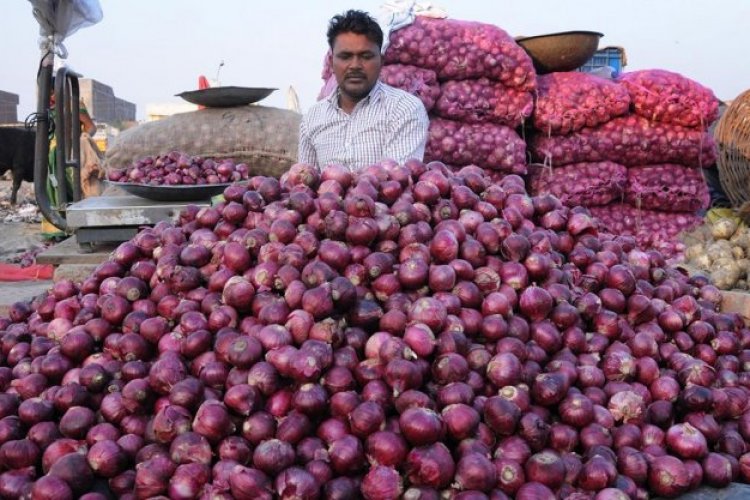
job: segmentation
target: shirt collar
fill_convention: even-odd
[[[364,104],[377,103],[381,99],[384,92],[384,87],[383,83],[379,80],[377,80],[375,85],[371,90],[367,97],[364,98],[361,102],[366,103]],[[327,99],[330,105],[337,109],[340,109],[338,103],[340,92],[340,88],[337,86],[334,92],[331,93]]]

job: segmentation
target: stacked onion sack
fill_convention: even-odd
[[[606,197],[594,192],[598,201],[592,211],[608,229],[618,234],[634,235],[641,247],[658,249],[670,257],[675,257],[684,249],[677,237],[679,233],[700,223],[697,212],[708,207],[708,190],[700,168],[712,165],[715,159],[715,144],[707,128],[717,117],[718,101],[710,90],[681,75],[661,70],[648,70],[624,74],[617,82],[607,82],[609,97],[617,95],[616,106],[599,108],[589,95],[580,94],[576,84],[556,83],[559,78],[582,79],[587,77],[565,74],[540,76],[540,90],[534,123],[538,133],[532,142],[531,151],[536,160],[552,167],[590,162],[610,162],[627,167],[627,171],[608,163],[591,182],[612,195],[609,204],[603,202]],[[579,118],[574,112],[572,116],[560,115],[554,105],[555,95],[572,102],[583,102],[584,109],[599,116],[597,120]],[[537,185],[558,185],[556,175],[547,175],[539,168],[542,181],[536,180]],[[565,181],[556,189],[565,190],[567,185],[582,185]],[[579,124],[587,122],[584,127],[566,126],[568,121]],[[616,170],[618,183],[610,181]],[[566,180],[575,179],[575,174],[568,173]],[[627,115],[628,107],[623,105],[629,100],[631,113]],[[595,77],[588,76],[588,81],[599,82]],[[621,183],[623,173],[628,179]]]
[[[536,86],[536,76],[530,57],[503,29],[489,24],[417,16],[414,23],[391,33],[381,74],[381,81],[420,97],[430,115],[430,130],[424,159],[440,161],[455,167],[476,165],[495,173],[494,178],[499,179],[503,174],[526,174],[526,144],[517,131],[534,107],[532,93]],[[319,96],[329,95],[335,87],[335,80],[325,64],[322,76],[326,83]]]
[[[537,96],[532,123],[537,134],[549,141],[562,140],[567,136],[578,133],[587,127],[595,128],[628,113],[631,101],[626,88],[613,82],[587,73],[577,72],[558,72],[539,76]],[[553,194],[565,205],[571,207],[579,206],[590,207],[606,205],[621,199],[627,183],[627,168],[623,165],[607,159],[596,161],[576,161],[562,160],[558,151],[552,151],[550,155],[541,156],[537,154],[538,163],[532,164],[529,171],[530,190],[533,195]]]
[[[354,176],[344,167],[331,166],[323,171],[297,164],[280,180],[259,176],[225,189],[225,203],[183,211],[176,227],[164,222],[143,230],[79,285],[63,280],[31,303],[16,303],[0,324],[0,497],[45,499],[160,498],[262,499],[425,498],[551,500],[556,498],[615,499],[679,495],[704,483],[716,486],[750,478],[750,414],[748,410],[750,335],[738,316],[716,312],[721,293],[702,278],[689,278],[667,265],[659,252],[638,250],[632,237],[600,235],[585,208],[567,208],[551,195],[529,197],[521,178],[512,174],[494,184],[475,166],[452,173],[444,164],[412,162],[402,166],[386,161]]]

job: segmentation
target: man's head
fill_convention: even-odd
[[[365,12],[354,10],[350,10],[342,15],[334,16],[330,22],[327,35],[332,54],[332,69],[342,94],[355,102],[367,96],[377,82],[382,64],[381,51],[383,40],[383,33],[376,21]]]

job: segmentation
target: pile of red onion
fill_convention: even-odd
[[[723,486],[734,480],[750,481],[750,415],[748,411],[750,334],[736,315],[719,313],[720,292],[701,278],[688,278],[666,265],[660,253],[638,251],[632,237],[603,238],[585,208],[566,208],[553,196],[528,197],[522,180],[513,174],[492,185],[472,167],[453,174],[443,164],[411,161],[404,165],[387,162],[366,168],[357,177],[338,165],[323,171],[297,164],[280,180],[253,176],[248,185],[227,187],[224,202],[212,207],[186,209],[176,227],[162,222],[123,244],[80,285],[63,280],[30,304],[16,303],[0,326],[0,498],[69,499],[74,498],[335,499],[646,499],[649,495],[676,496],[702,484]]]
[[[154,185],[196,185],[230,183],[249,179],[249,166],[244,163],[235,164],[231,159],[214,159],[188,155],[184,153],[174,151],[165,155],[149,156],[140,159],[123,169],[110,169],[107,174],[110,181]]]

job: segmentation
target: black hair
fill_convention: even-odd
[[[327,37],[330,48],[333,48],[336,37],[340,34],[350,32],[366,36],[368,40],[376,44],[378,48],[382,48],[383,40],[383,32],[378,24],[368,13],[358,10],[348,10],[344,14],[334,16],[330,21],[327,33]]]

